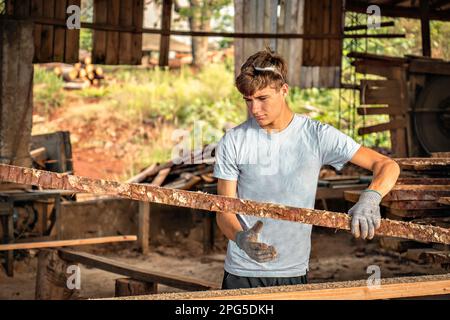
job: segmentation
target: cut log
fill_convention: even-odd
[[[112,195],[130,199],[218,212],[237,212],[248,215],[285,220],[337,229],[350,230],[351,219],[347,214],[327,211],[293,207],[271,203],[262,203],[255,201],[182,190],[172,189],[142,184],[130,184],[70,175],[63,175],[52,172],[2,164],[0,164],[0,181],[39,186],[44,188],[70,190],[87,193]],[[377,235],[397,237],[426,242],[432,242],[450,244],[450,230],[432,226],[419,225],[406,222],[382,219],[380,227],[377,231]]]

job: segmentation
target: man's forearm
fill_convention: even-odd
[[[372,182],[368,188],[369,189],[374,190],[380,193],[384,197],[394,186],[397,180],[400,173],[400,168],[396,162],[390,159],[385,160],[381,161],[375,163],[372,169],[373,173],[373,178]]]
[[[243,230],[235,214],[231,213],[222,213],[218,212],[216,215],[216,220],[219,227],[223,234],[229,239],[233,241],[235,241],[235,239],[236,233]]]

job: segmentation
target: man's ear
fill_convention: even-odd
[[[283,96],[287,96],[289,92],[289,88],[288,84],[285,83],[281,88],[281,93],[282,91]]]

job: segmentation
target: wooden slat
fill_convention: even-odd
[[[80,29],[74,29],[72,30],[66,29],[66,33],[65,40],[66,38],[65,47],[65,52],[64,54],[66,63],[74,63],[78,62],[79,58],[79,53],[80,33]],[[67,4],[68,6],[72,5],[76,5],[81,7],[81,0],[67,0]]]
[[[170,34],[162,34],[160,38],[159,62],[159,66],[168,66],[169,64],[170,37]],[[164,33],[170,32],[171,26],[172,0],[164,0],[162,8],[162,17],[161,28]]]
[[[59,250],[61,258],[95,268],[122,275],[138,280],[148,282],[153,282],[162,284],[176,288],[187,290],[208,290],[217,288],[217,285],[203,280],[189,278],[184,276],[176,275],[160,272],[156,272],[140,268],[110,259],[87,253],[68,250]]]
[[[363,127],[358,129],[358,134],[361,135],[377,132],[379,132],[400,128],[405,128],[406,124],[404,120],[394,120],[390,122],[386,123],[379,124],[367,127]]]
[[[109,31],[107,34],[106,53],[105,60],[105,64],[114,65],[118,64],[119,60],[119,53],[120,49],[119,42],[119,32]],[[107,23],[113,25],[119,25],[120,11],[120,0],[108,0],[107,5],[108,5],[107,16]]]
[[[233,40],[235,51],[234,58],[235,56],[234,71],[235,77],[239,76],[241,66],[244,62],[245,43],[244,39],[240,38],[234,38]],[[244,0],[234,0],[235,15],[234,16],[234,26],[235,32],[243,32],[244,28]]]
[[[53,54],[54,26],[50,25],[42,25],[41,41],[40,54],[41,60],[38,62],[52,62]],[[44,0],[43,3],[43,16],[47,18],[53,18],[54,16],[55,0]]]
[[[40,52],[42,32],[42,25],[35,22],[33,34],[34,40],[34,58],[32,62],[37,63],[41,61],[41,52]],[[43,0],[31,0],[31,10],[30,15],[33,17],[42,17],[43,15]]]
[[[106,61],[106,53],[107,31],[93,30],[93,48],[92,59],[93,63],[98,64],[104,64]],[[107,23],[108,0],[95,0],[93,8],[94,15],[93,19],[94,23],[105,24]]]
[[[331,33],[343,34],[343,19],[344,13],[342,0],[333,0],[335,1],[330,1],[331,5]],[[330,40],[330,49],[329,66],[338,67],[338,70],[340,70],[342,58],[342,53],[343,41],[341,38],[336,40]],[[340,84],[340,79],[336,79],[334,82],[334,87],[338,87]]]
[[[126,32],[119,32],[119,39],[119,64],[131,64],[132,56],[132,33]],[[119,24],[120,26],[131,27],[133,26],[133,1],[130,0],[126,1],[121,0],[120,3]]]
[[[142,41],[143,37],[142,33],[134,33],[132,36],[132,45],[131,64],[136,65],[141,64],[142,58]],[[144,4],[144,0],[133,0],[133,24],[136,29],[142,31],[143,26]]]
[[[66,28],[58,26],[54,26],[54,38],[53,42],[54,46],[53,51],[53,62],[65,62],[65,44]],[[55,13],[54,17],[57,19],[65,19],[66,15],[67,1],[65,0],[57,0],[55,3]]]
[[[14,3],[14,14],[15,16],[24,17],[28,17],[30,14],[30,0],[22,0],[18,1],[16,0]]]
[[[20,243],[0,244],[0,251],[19,250],[27,249],[48,248],[70,246],[76,246],[98,244],[118,242],[136,241],[137,237],[133,235],[126,235],[122,236],[117,236],[103,237],[82,239],[62,240],[40,242]]]
[[[405,114],[406,111],[399,107],[394,107],[390,106],[386,107],[374,107],[362,106],[357,108],[357,111],[358,115],[380,115],[384,114],[391,115],[401,115]]]
[[[446,206],[450,205],[450,197],[443,197],[439,198],[438,202],[441,204],[448,205]]]

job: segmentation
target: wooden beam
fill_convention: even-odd
[[[381,279],[380,287],[369,287],[366,280],[299,285],[254,288],[250,289],[243,289],[221,290],[205,292],[171,293],[122,298],[112,298],[119,300],[125,299],[144,300],[243,300],[354,300],[369,300],[403,298],[442,295],[446,295],[450,294],[450,274],[445,274],[441,275],[391,278]]]
[[[416,7],[404,7],[388,5],[379,5],[383,16],[394,17],[398,17],[420,19],[421,17],[420,8]],[[358,13],[367,14],[368,2],[364,1],[356,0],[350,0],[346,2],[346,11],[356,12]],[[429,17],[431,20],[435,20],[450,21],[450,15],[448,14],[448,10],[440,10],[442,11],[434,10],[430,10]]]
[[[357,108],[357,111],[358,115],[379,115],[383,114],[392,115],[401,115],[405,114],[406,111],[401,108],[397,107],[372,107],[362,106]]]
[[[429,0],[420,0],[420,10],[421,28],[422,48],[422,52],[423,56],[430,57],[431,57],[431,46],[430,31],[430,27],[429,10],[430,12],[429,4]]]
[[[162,32],[160,40],[159,61],[159,66],[168,66],[169,64],[170,37],[171,21],[172,4],[172,0],[163,0],[162,16],[161,29]]]
[[[358,129],[358,133],[359,135],[363,135],[371,133],[384,131],[401,128],[405,128],[406,124],[404,119],[396,119],[398,120],[393,120],[389,122],[375,125],[367,127],[363,127]]]
[[[137,237],[133,235],[126,235],[122,236],[116,236],[104,237],[81,239],[65,240],[61,240],[40,242],[20,243],[16,243],[4,244],[0,245],[0,251],[18,250],[25,249],[50,248],[57,247],[86,245],[108,243],[117,242],[136,241]]]
[[[255,201],[182,190],[165,188],[144,184],[129,184],[112,181],[69,175],[64,175],[47,171],[8,165],[0,164],[0,181],[40,186],[44,188],[71,190],[90,193],[112,195],[137,200],[218,212],[237,212],[248,215],[285,220],[344,230],[350,230],[351,219],[348,214],[303,208],[299,208],[271,203],[263,203]],[[407,222],[382,219],[380,227],[377,231],[377,235],[398,237],[420,241],[450,244],[450,230],[432,226],[419,225]],[[443,159],[434,158],[438,161]]]
[[[176,288],[187,290],[205,290],[216,289],[219,287],[214,283],[198,279],[194,279],[183,276],[169,274],[161,272],[154,272],[147,269],[143,269],[110,259],[87,253],[60,249],[59,252],[61,257],[65,260],[71,261],[95,268],[122,275],[126,276],[139,281],[159,283]]]

